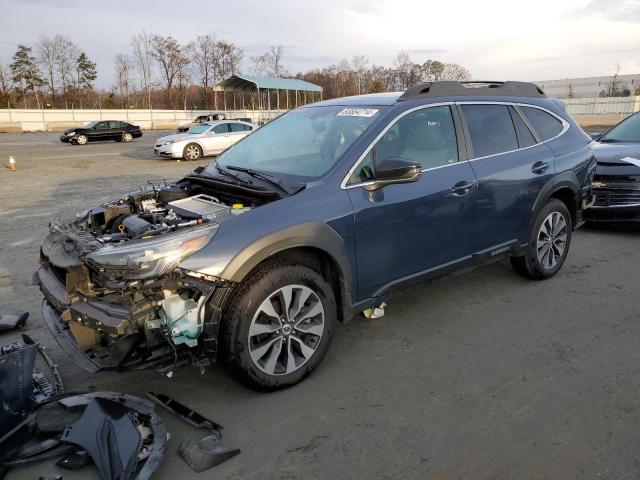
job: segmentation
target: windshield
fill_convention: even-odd
[[[606,133],[599,141],[620,142],[640,142],[640,115],[636,114],[629,117]]]
[[[188,131],[189,134],[198,134],[206,132],[211,126],[207,124],[205,125],[198,125],[190,128]]]
[[[219,166],[232,166],[268,172],[307,177],[318,177],[326,173],[376,118],[380,116],[383,107],[316,106],[302,108],[290,111],[259,129],[223,153],[217,160]],[[216,174],[215,161],[205,169],[205,173]]]
[[[92,122],[90,122],[83,128],[87,128],[89,129],[94,127],[98,122],[96,121]]]
[[[193,121],[196,123],[200,123],[204,122],[208,120],[208,116],[199,116]]]

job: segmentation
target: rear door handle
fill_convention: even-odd
[[[537,174],[541,174],[545,172],[548,169],[549,165],[547,162],[539,161],[535,163],[534,163],[532,167],[531,168],[532,173]]]
[[[451,189],[452,194],[455,196],[460,197],[466,195],[470,189],[471,189],[475,186],[475,182],[470,182],[463,181],[456,183]]]

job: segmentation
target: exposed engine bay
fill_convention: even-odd
[[[227,295],[232,286],[214,277],[208,277],[176,268],[180,262],[209,242],[222,222],[248,212],[266,202],[265,198],[233,194],[185,179],[177,183],[154,186],[90,209],[70,223],[52,223],[41,250],[41,266],[34,278],[45,295],[43,318],[65,352],[74,358],[80,351],[83,358],[75,358],[84,367],[90,370],[153,366],[171,368],[179,362],[195,361],[205,365],[215,355],[217,336],[217,319],[209,304],[213,295]]]

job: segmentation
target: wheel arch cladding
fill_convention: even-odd
[[[347,320],[351,318],[352,277],[344,242],[342,238],[333,229],[323,222],[311,222],[294,226],[272,233],[257,240],[240,251],[229,263],[222,274],[222,278],[239,283],[249,276],[252,272],[266,261],[281,259],[291,259],[316,270],[331,284],[338,307],[340,320]]]
[[[566,206],[571,216],[572,227],[575,228],[577,220],[578,203],[577,196],[577,192],[568,186],[567,185],[561,186],[554,191],[548,199],[554,198],[559,200],[563,202]]]

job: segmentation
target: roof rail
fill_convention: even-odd
[[[502,96],[525,97],[547,97],[541,88],[531,82],[507,81],[435,81],[420,83],[415,85],[406,90],[397,100],[402,101],[430,97],[457,96]]]

